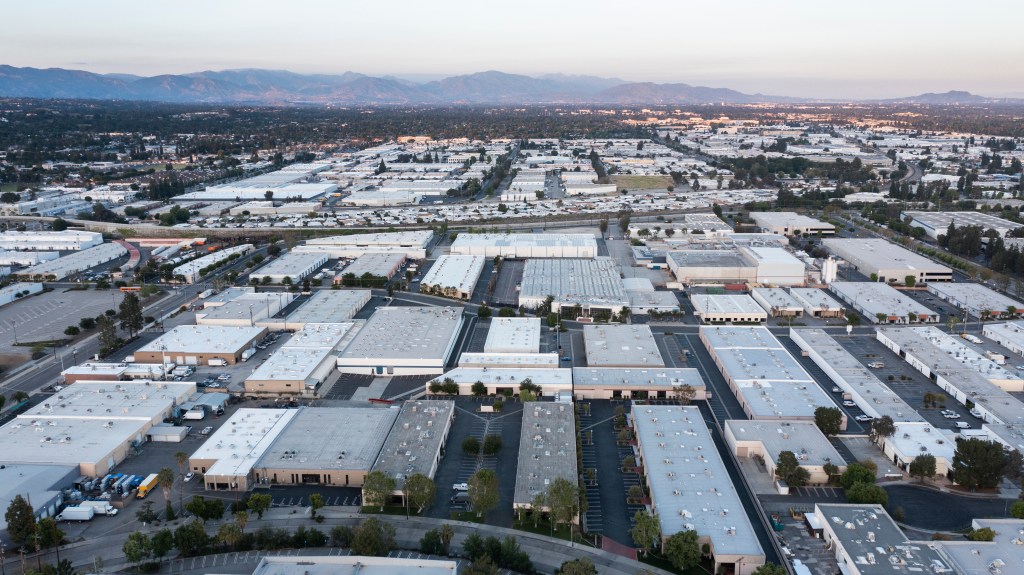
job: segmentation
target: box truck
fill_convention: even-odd
[[[150,492],[158,487],[158,475],[154,473],[149,475],[138,487],[137,498],[141,499],[146,497]]]
[[[118,513],[118,509],[112,506],[109,502],[103,501],[83,501],[77,506],[82,507],[92,507],[96,513],[108,516],[113,516]]]
[[[68,506],[55,518],[59,521],[89,521],[95,516],[95,511],[93,507],[72,506]]]

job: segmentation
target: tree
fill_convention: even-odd
[[[443,548],[439,531],[436,529],[430,529],[424,533],[420,540],[419,549],[421,553],[433,555],[439,555],[443,554]]]
[[[319,509],[323,508],[325,504],[324,499],[322,495],[318,493],[314,493],[310,495],[311,518],[315,520],[317,519],[317,513]]]
[[[480,518],[490,510],[497,506],[499,499],[497,474],[493,470],[487,469],[481,469],[470,478],[468,488],[468,495],[471,506]]]
[[[127,560],[133,563],[138,564],[151,556],[152,552],[152,546],[150,538],[144,533],[140,532],[133,532],[128,537],[123,545],[122,550]]]
[[[866,483],[863,482],[854,484],[852,487],[846,489],[845,492],[848,502],[856,504],[879,504],[885,506],[888,502],[888,496],[886,491],[881,487],[872,483]]]
[[[175,480],[174,471],[166,466],[158,471],[157,481],[162,491],[165,500],[165,504],[169,506],[171,493]]]
[[[129,332],[129,337],[133,337],[137,332],[141,330],[144,324],[144,318],[140,300],[135,293],[130,292],[125,294],[124,298],[119,306],[120,314],[120,327]]]
[[[1006,465],[1006,457],[1004,449],[1000,443],[977,438],[957,439],[952,468],[952,480],[972,491],[978,488],[992,488],[998,485]]]
[[[8,191],[0,194],[0,202],[11,204],[16,203],[20,201],[20,195],[14,192]]]
[[[933,477],[936,473],[936,459],[933,455],[927,454],[922,454],[916,456],[911,462],[909,466],[909,474],[913,477],[918,477],[922,483],[925,478]]]
[[[117,338],[116,327],[113,320],[106,315],[101,315],[96,318],[96,323],[99,329],[99,338],[101,346],[108,350],[113,350],[117,344]]]
[[[688,530],[675,533],[666,540],[664,546],[664,552],[666,556],[675,568],[683,571],[688,570],[699,565],[701,556],[701,550],[698,541],[698,536],[695,530]]]
[[[465,454],[475,456],[479,454],[480,450],[480,441],[474,436],[470,436],[462,441],[461,448]]]
[[[848,464],[847,469],[841,477],[840,483],[846,490],[858,483],[874,483],[875,479],[875,473],[863,465],[857,462]]]
[[[784,567],[769,562],[758,567],[751,575],[788,575],[788,573]]]
[[[79,327],[83,330],[90,330],[96,328],[96,319],[88,317],[85,317],[80,319],[79,323]]]
[[[592,561],[588,558],[580,558],[575,560],[565,561],[556,572],[556,575],[597,575],[597,570]]]
[[[174,531],[174,543],[176,548],[185,556],[190,556],[197,555],[210,545],[210,537],[206,532],[202,521],[198,520],[194,520],[186,523]]]
[[[207,499],[203,496],[195,496],[185,507],[187,511],[203,521],[222,519],[225,509],[224,501],[220,499]]]
[[[681,385],[673,386],[672,394],[674,399],[685,405],[689,404],[692,401],[696,394],[695,388],[688,384],[683,384]]]
[[[641,509],[634,514],[634,525],[629,532],[640,552],[647,552],[656,545],[661,533],[660,519],[656,512],[653,516],[645,509]]]
[[[231,522],[220,524],[214,539],[222,545],[228,548],[233,549],[242,538],[242,534],[236,523]]]
[[[905,285],[906,287],[911,288],[915,287],[916,283],[916,276],[912,275],[906,275],[905,278]]]
[[[71,337],[77,336],[81,331],[78,326],[69,326],[64,329],[64,334]]]
[[[609,222],[608,218],[603,218],[599,223],[599,230],[601,234],[602,239],[604,239],[606,235],[609,226]]]
[[[63,231],[67,230],[68,226],[66,221],[59,217],[54,219],[54,220],[51,224],[51,229],[54,231]]]
[[[407,510],[407,515],[410,508],[416,508],[416,513],[422,513],[425,508],[434,500],[436,493],[436,487],[434,481],[422,473],[418,473],[406,478],[402,488]]]
[[[30,547],[37,527],[33,508],[23,496],[19,494],[12,499],[5,514],[9,539],[16,545],[20,547]]]
[[[972,541],[989,542],[993,541],[997,533],[992,528],[987,527],[974,530],[967,534],[967,538]]]
[[[883,416],[873,420],[871,424],[870,434],[872,441],[876,441],[880,438],[886,438],[891,437],[896,433],[896,428],[893,419],[887,415]]]
[[[174,546],[174,535],[169,529],[165,528],[155,532],[151,538],[151,547],[153,556],[159,559],[167,555]]]
[[[1010,516],[1019,519],[1024,519],[1024,500],[1019,499],[1015,501],[1010,506]]]
[[[564,478],[560,477],[552,481],[546,491],[550,518],[553,526],[564,524],[569,525],[574,521],[579,512],[580,499],[578,486]]]
[[[489,434],[485,436],[482,448],[483,455],[495,455],[502,447],[503,443],[501,435],[493,434]]]
[[[471,387],[471,391],[474,396],[483,396],[487,394],[487,389],[485,384],[481,381],[475,381]]]
[[[548,507],[547,497],[547,493],[543,491],[540,491],[534,495],[530,502],[531,510],[531,514],[535,528],[539,526],[539,522],[543,515],[543,510]]]
[[[56,520],[51,517],[41,519],[38,523],[39,541],[40,546],[44,549],[56,548],[56,557],[58,564],[60,561],[60,545],[63,544],[65,534],[59,527]]]
[[[818,407],[814,413],[815,423],[826,436],[835,436],[840,432],[843,418],[842,412],[838,408],[832,407]]]
[[[135,513],[137,520],[145,525],[157,521],[159,518],[158,514],[152,510],[153,502],[151,501],[145,501]]]
[[[490,318],[492,314],[492,310],[485,304],[481,304],[477,310],[477,315],[479,319],[486,319]]]
[[[263,515],[270,507],[272,499],[270,494],[258,493],[252,493],[249,497],[247,503],[247,507],[250,512],[257,515],[258,519],[262,519]]]
[[[365,502],[371,506],[378,506],[381,512],[385,506],[389,503],[395,489],[396,485],[395,479],[386,473],[378,470],[368,473],[364,481],[363,490],[363,497]]]
[[[775,473],[776,477],[783,480],[792,487],[801,487],[807,484],[810,479],[810,474],[805,468],[801,467],[795,454],[790,450],[780,452],[776,466]]]
[[[439,528],[439,534],[441,541],[444,555],[448,555],[449,553],[451,543],[454,537],[454,530],[452,526],[446,523]]]
[[[371,517],[359,524],[353,531],[351,549],[353,555],[376,556],[383,556],[395,548],[395,529],[391,524],[386,523],[375,517]]]
[[[463,575],[499,575],[501,572],[490,556],[485,554],[474,561],[463,573]]]

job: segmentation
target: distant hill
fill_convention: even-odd
[[[418,82],[389,76],[376,77],[354,72],[339,74],[300,74],[283,70],[239,69],[144,77],[128,74],[97,74],[80,70],[22,68],[0,65],[0,97],[143,100],[188,103],[286,104],[301,103],[348,105],[605,104],[613,105],[817,102],[813,99],[742,93],[733,89],[697,86],[681,83],[628,82],[615,78],[550,74],[537,77],[493,71],[453,76],[429,82]],[[942,94],[927,94],[878,102],[936,104],[975,104],[995,102],[1022,102],[1017,100],[987,98],[960,91],[953,91]]]

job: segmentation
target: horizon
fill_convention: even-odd
[[[716,8],[655,0],[627,9],[609,0],[548,4],[529,0],[504,11],[500,17],[466,0],[453,0],[440,7],[407,0],[397,0],[386,8],[359,3],[337,5],[326,0],[303,0],[282,11],[278,4],[232,0],[206,5],[189,0],[159,14],[124,0],[106,0],[101,6],[59,0],[46,4],[22,3],[7,8],[8,33],[0,39],[9,66],[82,70],[100,74],[163,75],[239,69],[284,70],[301,74],[339,74],[350,71],[377,77],[388,76],[420,82],[493,70],[536,77],[555,74],[621,79],[625,82],[679,83],[737,90],[744,93],[839,101],[896,98],[955,90],[996,98],[1024,96],[1024,43],[1019,42],[1016,19],[991,17],[1017,9],[1009,0],[998,0],[970,12],[954,1],[888,3],[869,0],[853,9],[801,0],[791,0],[784,8],[750,0],[739,0],[729,8],[742,19],[724,19]],[[985,42],[969,40],[983,33]]]

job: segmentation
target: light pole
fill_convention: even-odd
[[[73,348],[72,350],[73,358],[73,365],[77,365],[77,348]]]
[[[162,377],[163,381],[167,381],[167,372],[166,349],[166,345],[162,343],[161,347],[162,357]]]
[[[248,307],[250,318],[250,326],[253,327],[254,325],[253,314],[252,309],[253,311],[253,306],[251,303]]]
[[[15,321],[11,321],[14,333],[14,341],[15,345],[18,345],[18,341],[16,329],[16,323]]]

